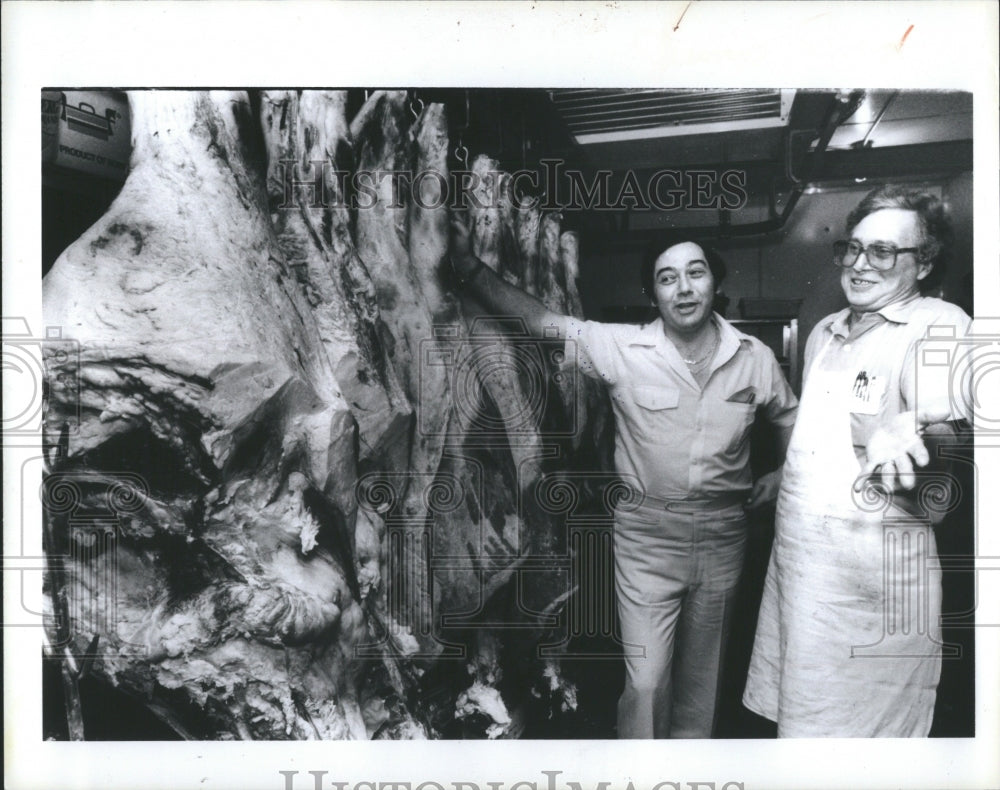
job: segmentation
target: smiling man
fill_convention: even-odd
[[[522,317],[532,334],[550,337],[556,333],[567,341],[567,359],[575,359],[581,372],[604,382],[609,387],[616,424],[615,465],[621,475],[642,485],[640,505],[616,511],[614,537],[616,599],[626,655],[626,686],[618,707],[618,738],[710,738],[715,724],[722,657],[743,560],[747,525],[745,509],[775,498],[780,475],[773,473],[753,482],[749,465],[749,430],[758,413],[777,426],[782,454],[792,431],[797,403],[771,350],[758,340],[741,333],[712,310],[713,299],[726,271],[720,258],[688,240],[653,247],[642,264],[643,289],[660,315],[645,326],[580,321],[548,310],[542,303],[503,280],[472,255],[466,223],[456,217],[452,223],[452,262],[465,288],[491,310]]]
[[[935,560],[932,502],[915,487],[915,466],[926,466],[932,455],[925,444],[949,434],[961,414],[954,414],[950,379],[921,377],[917,388],[918,347],[932,325],[957,338],[967,333],[971,319],[955,305],[921,294],[940,283],[951,232],[942,203],[935,195],[889,185],[869,193],[847,219],[848,239],[834,243],[833,263],[841,269],[841,285],[850,306],[820,321],[806,345],[802,401],[788,453],[777,508],[776,532],[744,700],[745,706],[777,722],[779,737],[926,737],[931,727],[941,663],[941,571]],[[874,472],[883,486],[883,496],[871,498],[861,490]]]

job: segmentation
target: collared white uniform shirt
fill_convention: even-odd
[[[663,331],[662,317],[644,326],[569,320],[566,335],[566,358],[584,374],[605,382],[609,387],[616,423],[615,464],[620,475],[637,477],[646,493],[662,499],[717,497],[751,490],[752,480],[749,462],[749,431],[758,411],[787,435],[794,424],[797,401],[772,351],[762,342],[739,331],[717,314],[712,314],[721,338],[703,390]]]
[[[948,355],[969,331],[971,319],[957,306],[936,298],[916,296],[863,315],[849,327],[850,307],[822,319],[808,338],[805,353],[805,369],[807,377],[819,353],[825,350],[819,367],[824,371],[842,374],[845,386],[852,388],[851,433],[856,456],[864,464],[866,446],[876,428],[899,413],[913,411],[940,415],[942,419],[961,419],[969,416],[965,412],[971,396],[962,390],[963,382],[956,379]],[[931,324],[935,329],[928,335]]]

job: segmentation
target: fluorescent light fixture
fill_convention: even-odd
[[[631,140],[641,140],[783,127],[787,127],[795,90],[595,90],[550,90],[551,100],[577,143],[581,145]]]

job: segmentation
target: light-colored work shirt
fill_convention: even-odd
[[[604,382],[609,387],[616,424],[615,465],[620,475],[636,477],[647,494],[663,499],[710,498],[747,492],[753,487],[749,461],[749,435],[756,413],[761,413],[788,437],[794,423],[797,403],[772,351],[759,340],[740,332],[719,315],[712,314],[721,338],[704,388],[700,387],[663,329],[662,317],[644,326],[569,320],[566,336],[566,358],[584,374]]]
[[[806,377],[820,354],[819,369],[843,375],[844,386],[851,388],[851,433],[856,456],[864,463],[866,446],[876,428],[901,412],[916,411],[936,414],[951,420],[967,417],[963,409],[970,401],[959,380],[950,380],[956,367],[951,356],[961,351],[960,341],[968,332],[972,320],[957,306],[936,298],[916,296],[906,301],[894,303],[878,311],[864,314],[849,326],[850,308],[828,316],[818,323],[807,341],[805,356]],[[928,337],[928,327],[933,325],[932,333]]]

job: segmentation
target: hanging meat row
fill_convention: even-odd
[[[389,178],[379,182],[373,206],[351,210],[339,172],[448,172],[449,144],[444,106],[430,103],[417,115],[403,92],[375,92],[349,121],[345,93],[335,91],[195,92],[137,91],[130,94],[134,148],[129,178],[106,215],[63,253],[43,282],[45,323],[60,327],[79,352],[47,355],[48,433],[59,449],[50,456],[44,489],[50,552],[67,557],[67,576],[48,578],[49,595],[66,597],[74,614],[69,636],[53,648],[57,655],[99,644],[91,672],[144,702],[179,733],[192,738],[323,738],[430,737],[445,734],[516,736],[519,707],[536,682],[551,692],[555,669],[536,658],[535,645],[553,631],[572,592],[564,516],[538,492],[577,469],[604,470],[608,412],[599,394],[560,366],[561,346],[528,338],[506,318],[490,316],[458,290],[447,262],[448,205],[436,191],[449,179],[421,179],[424,200],[399,199]],[[578,238],[532,200],[473,208],[475,252],[492,268],[560,312],[581,313],[576,286]],[[483,185],[507,177],[485,156],[471,166]],[[113,526],[100,542],[92,539],[95,512]]]

